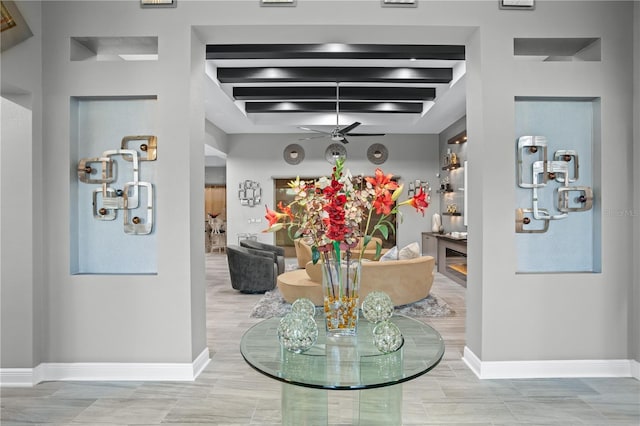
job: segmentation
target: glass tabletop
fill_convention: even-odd
[[[444,353],[444,341],[438,332],[431,327],[419,321],[403,316],[392,316],[391,321],[401,329],[404,340],[402,347],[396,351],[388,354],[383,354],[374,346],[372,330],[375,325],[362,318],[359,320],[357,337],[327,338],[324,331],[325,327],[323,316],[315,316],[320,332],[316,344],[309,350],[300,354],[290,352],[281,347],[277,335],[277,330],[281,317],[275,317],[262,321],[246,331],[242,338],[240,347],[241,353],[248,364],[258,371],[272,378],[286,383],[308,387],[333,390],[353,390],[374,388],[393,385],[407,381],[426,373],[435,367],[440,361]]]

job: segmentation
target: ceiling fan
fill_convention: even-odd
[[[319,130],[306,127],[299,127],[299,129],[323,134],[321,135],[308,137],[299,139],[300,140],[308,140],[328,137],[335,142],[341,142],[345,144],[349,142],[346,136],[354,137],[365,136],[384,136],[384,133],[349,133],[362,124],[357,121],[345,127],[340,128],[339,121],[339,83],[336,83],[336,127],[330,131]]]

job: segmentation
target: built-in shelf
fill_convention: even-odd
[[[435,192],[440,193],[451,193],[455,191],[452,189],[448,189],[450,190],[438,190]]]
[[[452,170],[460,168],[461,164],[459,163],[454,163],[446,166],[442,167],[442,170]]]
[[[447,216],[461,216],[462,214],[461,212],[457,212],[451,213],[447,212],[443,212],[442,215]]]
[[[448,139],[447,143],[450,144],[459,144],[466,143],[467,141],[467,134],[466,129],[458,134],[449,139]]]

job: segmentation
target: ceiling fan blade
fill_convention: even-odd
[[[359,122],[355,122],[350,125],[339,130],[339,133],[345,134],[350,132],[352,130],[362,124]]]
[[[331,132],[329,132],[321,130],[314,129],[306,127],[299,126],[298,128],[302,130],[315,132],[325,134],[331,134]]]
[[[353,136],[357,137],[364,136],[384,136],[387,134],[379,133],[348,133],[348,136]]]
[[[343,136],[341,142],[344,144],[350,143],[349,142],[346,137]]]

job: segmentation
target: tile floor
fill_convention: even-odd
[[[1,388],[1,426],[28,425],[153,425],[166,423],[190,425],[281,425],[280,404],[280,384],[256,372],[245,363],[238,351],[240,338],[245,330],[259,320],[249,318],[249,311],[261,296],[239,294],[230,288],[225,254],[207,254],[207,312],[208,343],[211,353],[211,362],[195,382],[46,382],[31,388]],[[406,425],[612,425],[640,425],[640,381],[630,378],[602,379],[479,380],[461,361],[464,339],[465,306],[463,288],[438,274],[432,291],[454,308],[456,316],[441,318],[432,318],[426,321],[442,333],[447,345],[445,357],[438,367],[426,375],[403,385],[403,404],[402,423]],[[329,424],[334,425],[352,425],[353,391],[329,392]]]

